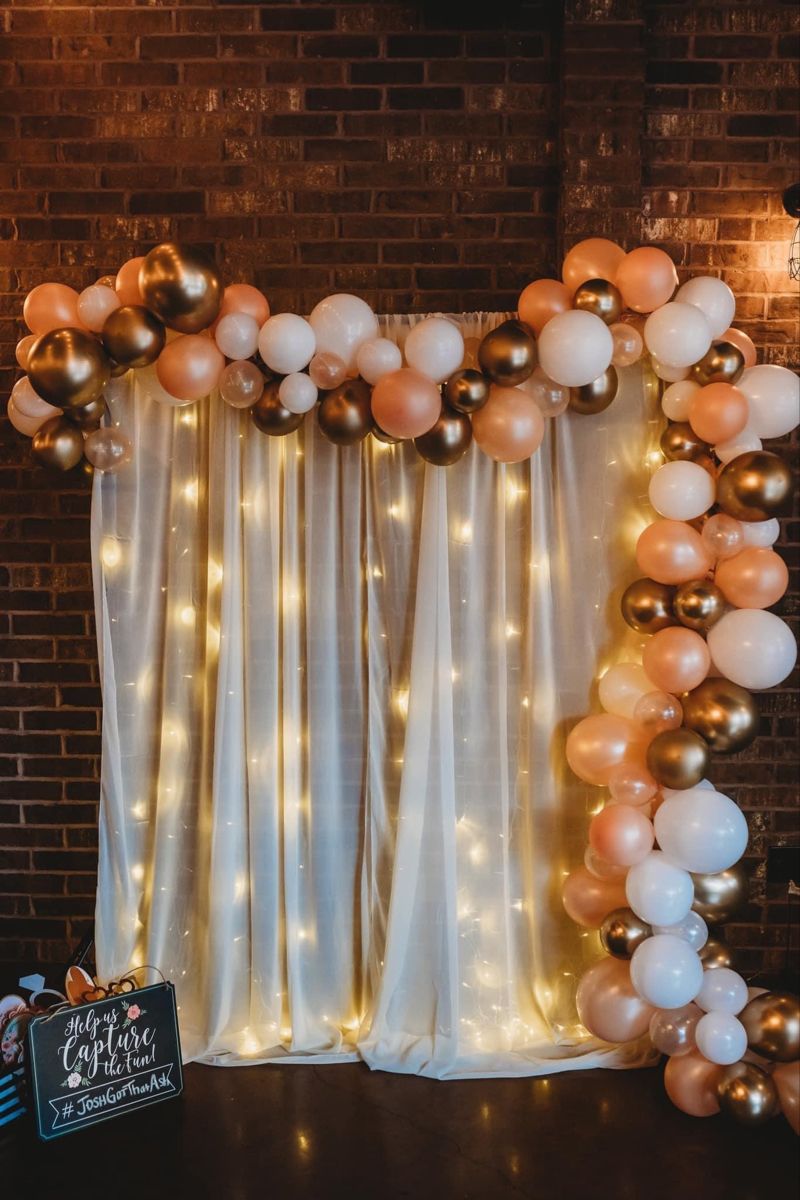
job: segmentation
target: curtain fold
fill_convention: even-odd
[[[614,599],[629,580],[658,427],[653,387],[638,367],[622,371],[619,397],[604,414],[549,420],[543,446],[530,462],[499,467],[474,447],[452,469],[427,466],[411,447],[375,441],[340,450],[323,439],[311,414],[297,434],[269,439],[217,398],[186,408],[166,408],[149,396],[147,371],[111,385],[110,414],[132,436],[135,460],[119,474],[94,478],[92,534],[104,709],[100,861],[96,934],[99,971],[105,979],[151,963],[176,983],[185,1056],[210,1063],[366,1061],[373,1068],[448,1077],[537,1074],[578,1067],[642,1065],[646,1049],[607,1047],[586,1036],[573,1009],[576,978],[598,952],[597,937],[571,924],[559,904],[562,876],[580,860],[593,794],[563,769],[564,730],[590,705],[596,670],[635,653],[638,638],[615,615]],[[458,316],[465,338],[478,338],[503,319],[502,313]],[[383,317],[383,333],[401,343],[417,317]]]

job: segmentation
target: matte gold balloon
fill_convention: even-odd
[[[624,907],[613,910],[604,918],[599,931],[601,942],[606,952],[619,959],[630,959],[638,946],[652,935],[652,927],[643,921],[629,908]]]
[[[709,938],[698,953],[704,968],[708,970],[719,968],[733,968],[735,964],[735,956],[731,948],[724,940],[717,938]]]
[[[719,677],[710,677],[682,698],[684,724],[703,738],[714,753],[735,753],[749,745],[759,733],[760,717],[755,699],[746,689],[726,679]]]
[[[80,407],[93,401],[99,397],[110,378],[111,364],[101,344],[90,334],[76,328],[64,328],[53,330],[40,336],[30,348],[28,360],[28,374],[35,392],[48,403],[65,409]]]
[[[81,430],[64,416],[57,416],[47,420],[32,437],[32,453],[37,462],[46,467],[66,471],[77,465],[83,455],[84,438]]]
[[[696,786],[705,776],[710,765],[710,754],[708,744],[694,731],[682,728],[660,732],[649,744],[646,757],[647,766],[651,774],[662,787],[682,790]]]
[[[695,899],[692,908],[710,924],[719,924],[729,921],[747,902],[749,891],[749,881],[740,863],[724,871],[716,873],[696,873],[692,875]]]
[[[345,446],[352,445],[364,439],[371,431],[373,424],[370,402],[371,387],[363,379],[349,379],[325,394],[317,409],[318,422],[321,430],[327,439],[337,445]]]
[[[293,432],[302,424],[305,414],[296,414],[288,410],[281,404],[278,396],[279,380],[267,380],[262,396],[249,410],[258,429],[271,436],[284,436]]]
[[[186,333],[197,333],[211,325],[219,313],[223,291],[222,280],[215,264],[199,250],[170,243],[162,243],[149,252],[142,263],[139,274],[139,287],[146,305],[170,328]]]
[[[105,398],[101,397],[80,408],[67,410],[65,414],[69,420],[83,430],[89,431],[100,427],[106,411]]]
[[[440,466],[448,466],[454,464],[466,453],[472,440],[472,426],[470,417],[443,404],[442,411],[435,425],[428,432],[413,440],[422,458],[433,465]]]
[[[137,305],[123,305],[110,313],[104,324],[101,336],[105,349],[113,361],[126,368],[137,368],[150,365],[157,359],[166,342],[166,330],[161,321],[145,307]]]
[[[489,382],[481,372],[473,369],[466,368],[458,371],[449,377],[444,386],[444,399],[452,408],[461,413],[469,414],[483,407],[489,397]]]
[[[585,415],[593,415],[604,411],[615,399],[618,389],[618,375],[614,366],[609,366],[603,374],[590,383],[579,388],[572,389],[570,393],[569,407],[572,411]]]
[[[707,580],[693,580],[680,585],[677,589],[673,603],[673,611],[681,624],[697,632],[706,633],[723,615],[727,606],[724,595],[715,584]]]
[[[717,1093],[721,1110],[741,1124],[753,1127],[762,1125],[780,1111],[778,1095],[774,1082],[766,1072],[754,1064],[742,1061],[722,1068],[717,1085]]]
[[[717,488],[717,502],[720,508],[729,515],[741,521],[752,522],[767,520],[783,511],[791,501],[792,491],[792,474],[787,464],[776,454],[765,451],[749,451],[731,460],[719,474]]]
[[[674,588],[648,578],[641,578],[630,584],[623,594],[621,601],[621,611],[626,623],[637,632],[651,634],[676,624],[672,609],[674,593]]]
[[[710,451],[709,445],[697,437],[689,423],[679,422],[669,423],[662,435],[660,441],[660,447],[666,458],[671,461],[694,461],[701,456],[708,456]]]
[[[749,1048],[763,1057],[776,1062],[792,1062],[800,1058],[800,998],[792,993],[781,991],[768,991],[754,997],[738,1016],[747,1031]]]
[[[581,285],[574,294],[572,307],[589,312],[601,318],[606,324],[610,325],[619,321],[624,307],[621,293],[615,285],[604,279],[590,279]]]
[[[524,382],[531,374],[536,364],[535,340],[531,329],[523,322],[513,319],[504,322],[484,336],[478,350],[478,360],[482,371],[497,385],[511,387]]]
[[[727,341],[714,342],[703,358],[691,368],[691,378],[702,386],[722,382],[735,384],[741,376],[745,367],[744,357],[740,349]]]

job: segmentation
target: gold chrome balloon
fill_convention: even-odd
[[[673,611],[681,624],[700,633],[707,633],[723,615],[727,606],[724,595],[715,584],[707,580],[693,580],[680,585],[677,589],[673,603]]]
[[[721,872],[715,873],[692,873],[695,898],[692,907],[708,924],[719,924],[729,921],[747,901],[749,892],[748,879],[741,864],[737,864]]]
[[[704,968],[708,970],[718,968],[733,968],[735,964],[735,956],[730,946],[720,938],[709,938],[698,953]]]
[[[763,1070],[754,1064],[742,1061],[722,1067],[717,1086],[717,1093],[721,1110],[741,1124],[753,1127],[764,1123],[778,1113],[780,1109],[777,1090],[771,1077]]]
[[[319,427],[327,439],[336,445],[347,446],[352,445],[364,439],[371,431],[373,424],[370,402],[371,387],[363,379],[349,379],[325,394],[317,409]]]
[[[80,429],[65,417],[57,416],[47,420],[32,437],[32,453],[34,458],[45,467],[66,471],[77,465],[83,455],[84,438]]]
[[[599,377],[590,383],[579,388],[575,388],[570,391],[569,407],[572,411],[585,415],[593,415],[604,411],[615,399],[618,389],[618,375],[614,366],[609,366]]]
[[[800,1058],[800,999],[792,993],[781,991],[769,991],[755,996],[738,1016],[747,1031],[749,1048],[763,1057],[776,1062],[792,1062]]]
[[[271,436],[284,436],[293,432],[302,424],[305,414],[296,414],[286,409],[280,402],[278,395],[280,380],[275,379],[266,381],[264,390],[260,398],[249,410],[258,429]]]
[[[161,321],[145,307],[137,305],[123,305],[110,313],[104,324],[101,336],[105,350],[114,362],[126,368],[137,368],[150,365],[157,359],[166,342],[166,330]]]
[[[671,422],[664,431],[660,440],[660,447],[666,458],[671,461],[693,461],[702,455],[709,455],[710,449],[709,445],[697,437],[689,423],[677,422]]]
[[[713,752],[724,753],[735,753],[746,747],[755,739],[759,731],[760,717],[755,699],[746,689],[726,679],[719,677],[709,677],[696,688],[681,698],[685,726],[697,733],[706,741]]]
[[[536,364],[535,340],[532,330],[522,321],[512,319],[504,322],[484,336],[478,348],[478,359],[481,370],[497,385],[511,387],[524,382],[531,374]]]
[[[371,432],[373,437],[379,442],[386,445],[396,445],[401,443],[404,439],[398,438],[388,434],[374,422]]]
[[[721,382],[735,384],[741,376],[745,366],[744,357],[739,348],[727,341],[717,341],[691,369],[691,378],[702,386]]]
[[[89,431],[99,428],[106,412],[106,405],[105,400],[102,396],[86,405],[78,408],[68,410],[64,413],[70,421],[85,431]]]
[[[647,767],[651,774],[662,787],[678,790],[684,790],[695,786],[706,776],[710,763],[710,754],[708,745],[697,733],[685,728],[661,731],[649,744],[646,755]]]
[[[415,446],[422,458],[433,465],[440,466],[449,466],[458,461],[467,451],[472,439],[472,426],[470,417],[443,404],[441,414],[432,428],[424,434],[414,439]]]
[[[622,596],[621,607],[623,618],[629,626],[639,633],[653,634],[663,629],[676,624],[672,608],[674,593],[674,588],[648,578],[640,578],[629,585]]]
[[[630,959],[638,946],[652,935],[652,927],[640,919],[630,908],[623,907],[614,910],[605,917],[600,927],[599,933],[601,942],[607,953],[619,959]]]
[[[740,521],[755,522],[766,520],[778,514],[788,506],[792,493],[792,474],[787,464],[776,454],[765,451],[750,451],[736,457],[723,467],[718,478],[717,489],[717,503],[724,512]]]
[[[589,312],[597,316],[609,325],[619,321],[623,310],[623,303],[621,294],[615,285],[604,279],[590,279],[583,283],[574,294],[573,307]]]
[[[139,286],[146,305],[170,328],[183,333],[197,333],[211,325],[217,316],[221,305],[223,288],[221,277],[215,264],[199,250],[170,243],[162,243],[149,252],[142,263],[139,274]]]
[[[461,413],[470,414],[478,410],[486,403],[489,393],[489,383],[483,374],[479,371],[468,368],[464,368],[457,371],[449,377],[444,386],[444,399],[452,408]]]
[[[28,374],[35,392],[50,404],[64,409],[81,407],[97,399],[110,379],[111,365],[102,345],[89,333],[75,328],[60,328],[43,334],[31,346],[28,359]]]
[[[114,289],[116,281],[116,275],[105,275],[96,281],[96,286],[105,286]]]

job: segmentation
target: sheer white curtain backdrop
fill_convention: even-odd
[[[176,983],[185,1058],[213,1063],[366,1061],[371,1067],[447,1078],[539,1074],[579,1067],[641,1065],[643,1048],[613,1049],[586,1036],[574,1012],[575,979],[598,952],[597,936],[576,928],[561,910],[561,879],[582,857],[587,813],[600,794],[569,777],[563,765],[565,728],[588,708],[598,667],[628,657],[638,638],[616,617],[614,599],[634,574],[633,546],[645,519],[649,453],[657,441],[658,419],[652,390],[638,367],[622,370],[620,396],[602,415],[549,420],[543,446],[529,463],[498,467],[475,446],[451,469],[425,465],[411,445],[386,446],[373,439],[343,450],[326,442],[312,412],[297,435],[270,439],[216,397],[187,408],[168,408],[147,396],[146,373],[129,374],[110,394],[111,414],[132,439],[135,459],[117,475],[95,476],[92,533],[104,710],[97,937],[98,968],[105,979],[151,963]],[[504,318],[500,313],[458,316],[465,337],[480,337]],[[420,317],[386,317],[382,332],[400,341]]]

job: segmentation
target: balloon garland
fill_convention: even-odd
[[[457,324],[439,315],[420,320],[400,347],[379,335],[378,319],[363,299],[341,293],[320,301],[307,319],[292,313],[271,314],[266,296],[246,283],[224,286],[216,266],[199,251],[165,242],[79,293],[60,283],[39,284],[26,298],[23,315],[30,332],[17,346],[17,360],[26,373],[14,386],[8,413],[41,464],[69,471],[85,457],[97,471],[116,471],[133,456],[128,437],[106,421],[105,388],[130,369],[146,371],[154,399],[173,407],[196,403],[216,390],[230,407],[250,410],[255,428],[271,437],[288,435],[315,409],[322,434],[336,445],[413,440],[423,460],[446,467],[462,458],[472,440],[496,462],[518,462],[537,452],[546,422],[566,411],[597,414],[615,400],[619,369],[647,356],[663,383],[663,461],[651,478],[649,497],[657,518],[640,535],[635,556],[641,575],[622,595],[622,616],[646,640],[641,663],[618,663],[599,680],[600,712],[577,722],[566,740],[566,760],[581,781],[608,789],[608,799],[591,820],[585,861],[564,880],[563,905],[578,925],[597,930],[606,956],[587,970],[576,991],[579,1017],[591,1035],[616,1044],[649,1035],[655,1049],[669,1056],[664,1083],[672,1103],[693,1116],[723,1111],[746,1124],[758,1124],[780,1110],[800,1133],[800,1001],[789,994],[750,988],[732,968],[730,950],[707,930],[729,919],[745,899],[747,882],[738,863],[747,845],[747,823],[738,806],[706,780],[714,756],[743,750],[758,734],[758,713],[751,692],[781,684],[795,665],[796,649],[788,627],[769,610],[787,590],[787,567],[772,548],[791,492],[791,472],[760,440],[786,435],[800,423],[800,384],[790,370],[758,364],[751,338],[733,326],[735,298],[723,280],[701,275],[679,286],[674,263],[662,249],[646,246],[627,252],[604,238],[589,238],[568,251],[560,279],[536,279],[520,295],[518,319],[506,320],[475,345],[466,345]]]

